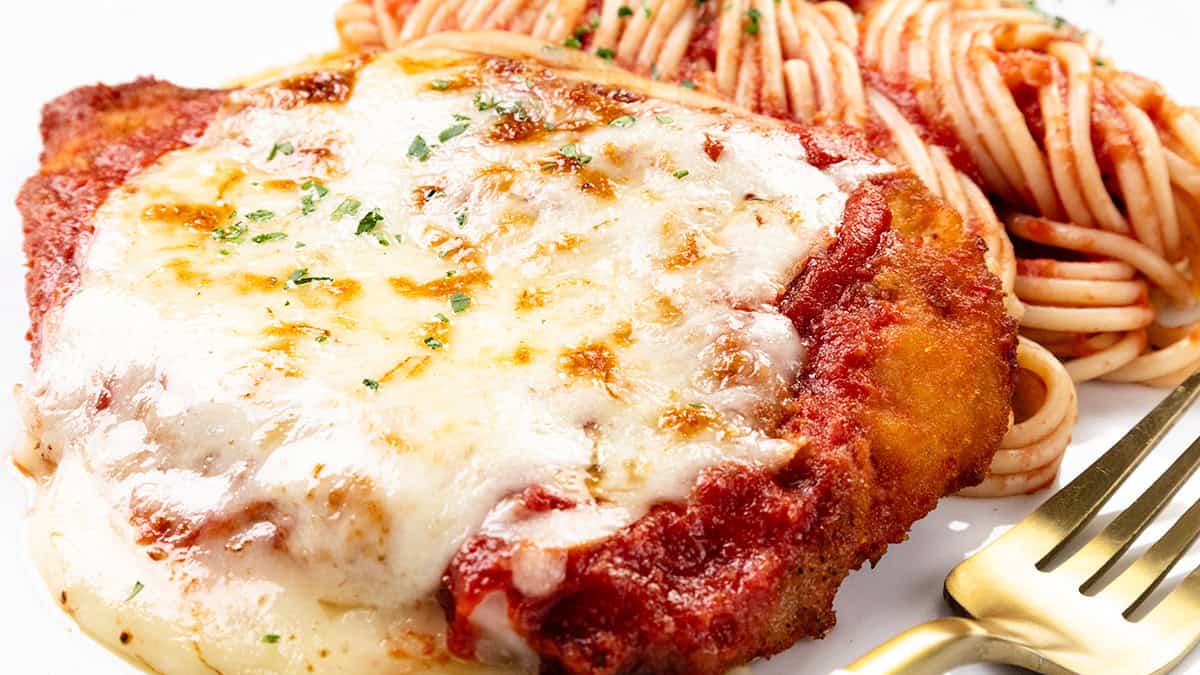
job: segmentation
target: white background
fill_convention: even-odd
[[[0,117],[0,350],[0,483],[0,673],[128,675],[132,669],[83,637],[54,607],[26,557],[22,521],[27,489],[8,464],[7,451],[18,436],[18,421],[7,389],[22,378],[27,367],[26,321],[20,248],[20,221],[11,201],[23,179],[35,170],[40,143],[37,131],[40,104],[72,87],[102,81],[113,83],[151,74],[190,86],[217,86],[229,79],[337,46],[331,20],[339,0],[4,0],[0,25],[3,95]],[[909,541],[892,549],[876,570],[853,573],[838,598],[839,625],[825,641],[805,643],[754,669],[761,675],[804,675],[828,672],[905,627],[947,612],[941,597],[942,578],[953,565],[1033,507],[1043,496],[995,501],[946,500],[936,512],[916,526]],[[1200,106],[1200,78],[1196,77],[1200,31],[1200,2],[1189,0],[1042,0],[1041,7],[1103,34],[1109,53],[1125,68],[1162,80],[1181,102]],[[1154,403],[1162,393],[1138,387],[1088,386],[1081,391],[1081,423],[1063,471],[1068,477],[1085,466]],[[1200,410],[1192,412],[1150,461],[1140,477],[1165,467],[1185,444],[1200,433]],[[1192,485],[1167,514],[1178,516],[1200,492],[1200,485]],[[1200,658],[1180,670],[1200,672]]]

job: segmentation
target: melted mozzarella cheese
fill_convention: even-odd
[[[515,564],[515,584],[528,595],[548,594],[562,578],[562,550],[611,535],[660,501],[686,498],[700,470],[728,461],[776,467],[797,451],[793,442],[774,433],[772,411],[805,358],[801,339],[774,303],[813,249],[835,235],[847,195],[836,179],[864,168],[826,174],[809,165],[795,137],[755,120],[641,96],[570,99],[571,74],[497,68],[475,58],[426,60],[404,51],[380,56],[359,71],[345,102],[280,106],[271,83],[238,94],[196,146],[169,154],[110,196],[97,215],[79,290],[50,323],[40,366],[24,392],[35,446],[22,463],[48,473],[36,510],[42,558],[51,582],[74,595],[65,604],[108,642],[127,629],[136,635],[120,647],[148,663],[272,671],[379,672],[437,656],[438,612],[432,598],[449,560],[467,538],[480,533],[527,543]],[[511,497],[537,485],[577,502],[574,509],[522,516]],[[145,585],[136,598],[124,598],[136,578]]]

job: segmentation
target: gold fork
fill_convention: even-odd
[[[898,635],[839,672],[908,675],[941,674],[954,667],[975,662],[1007,663],[1048,675],[1106,673],[1133,675],[1163,674],[1174,666],[1200,641],[1200,569],[1194,570],[1157,605],[1146,601],[1200,533],[1200,500],[1191,506],[1158,541],[1109,583],[1100,582],[1200,464],[1199,438],[1127,509],[1065,560],[1058,560],[1128,477],[1200,393],[1200,372],[1180,385],[1095,463],[1001,537],[954,568],[944,582],[947,601],[967,616],[937,619]]]

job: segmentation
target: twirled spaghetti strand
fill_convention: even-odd
[[[988,267],[999,276],[1009,309],[1023,326],[1018,358],[1024,376],[1040,384],[1018,388],[1017,418],[985,482],[966,494],[991,497],[1035,490],[1053,481],[1076,419],[1074,383],[1096,378],[1169,387],[1200,366],[1200,325],[1173,327],[1160,324],[1154,298],[1184,306],[1192,302],[1200,285],[1190,269],[1200,262],[1200,118],[1170,100],[1155,83],[1114,68],[1098,57],[1096,40],[1061,20],[1006,0],[869,0],[849,3],[784,0],[350,0],[336,17],[344,43],[353,48],[396,45],[441,30],[507,30],[529,34],[565,49],[582,49],[642,75],[716,94],[754,111],[813,124],[842,124],[862,129],[881,156],[910,168],[935,194],[945,199],[986,242]]]

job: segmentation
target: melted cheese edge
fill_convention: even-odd
[[[559,95],[573,81],[484,68],[476,58],[415,64],[413,54],[386,54],[362,68],[345,103],[281,106],[274,83],[240,93],[194,147],[169,154],[110,196],[99,212],[79,291],[49,323],[42,362],[22,394],[32,444],[18,461],[42,478],[33,518],[36,556],[63,605],[99,638],[142,664],[174,672],[421,672],[476,668],[445,662],[434,593],[449,560],[464,541],[479,532],[533,544],[518,563],[514,582],[528,595],[550,592],[561,575],[561,550],[610,535],[660,501],[684,499],[701,470],[726,461],[775,467],[798,449],[772,430],[773,410],[805,358],[801,339],[773,304],[813,249],[834,236],[848,193],[837,177],[865,167],[817,171],[794,136],[751,119],[654,99],[571,107]],[[529,515],[512,498],[529,486],[543,486],[580,504],[575,509]],[[526,123],[523,142],[497,141],[497,125]],[[706,141],[723,147],[716,162],[705,152]]]

